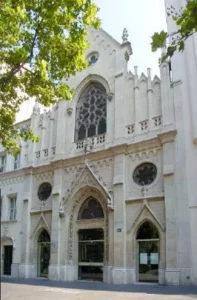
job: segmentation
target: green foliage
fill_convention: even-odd
[[[180,52],[184,50],[185,46],[185,42],[188,38],[190,36],[196,32],[197,32],[197,0],[189,0],[187,3],[186,7],[177,12],[173,6],[167,9],[167,15],[172,17],[176,24],[178,29],[177,31],[172,33],[168,36],[167,32],[161,31],[160,33],[156,32],[154,34],[152,37],[151,48],[152,46],[152,51],[155,52],[156,50],[165,46],[167,38],[168,38],[170,42],[171,43],[167,45],[167,53],[162,57],[162,61],[164,61],[167,57],[171,57],[174,55],[175,51],[179,51]]]
[[[0,2],[0,139],[3,146],[10,152],[18,153],[21,149],[18,145],[18,139],[37,141],[31,129],[19,134],[14,125],[16,114],[19,110],[21,104],[28,99],[33,98],[45,106],[49,106],[56,103],[59,100],[71,100],[73,91],[66,83],[67,79],[88,66],[84,54],[84,52],[89,45],[87,41],[87,28],[91,26],[98,28],[100,24],[97,14],[98,9],[93,0],[4,0]]]

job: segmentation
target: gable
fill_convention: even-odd
[[[103,194],[106,199],[108,207],[111,208],[113,207],[112,195],[109,192],[106,187],[106,185],[102,180],[101,176],[99,176],[93,172],[93,170],[86,164],[85,164],[81,172],[77,174],[76,178],[71,185],[70,189],[67,190],[67,194],[65,196],[61,205],[65,206],[69,201],[69,200],[73,198],[76,193],[82,188],[87,186],[96,188],[97,189]]]

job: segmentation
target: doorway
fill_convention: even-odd
[[[38,276],[41,277],[48,277],[48,271],[50,260],[50,237],[47,231],[45,230],[43,230],[40,235],[38,239]]]
[[[4,275],[11,275],[11,269],[13,254],[13,246],[4,246]]]
[[[81,229],[83,230],[79,230],[78,237],[78,271],[78,275],[79,279],[83,280],[102,281],[103,279],[104,252],[104,233],[103,229]]]
[[[139,228],[137,235],[138,255],[138,281],[141,282],[158,282],[159,259],[159,235],[157,230],[155,226],[151,223],[147,221]]]

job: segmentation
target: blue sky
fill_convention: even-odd
[[[159,50],[156,54],[151,52],[150,39],[154,32],[166,29],[166,23],[164,5],[164,0],[94,0],[100,9],[99,13],[102,23],[102,28],[120,42],[121,42],[122,31],[124,27],[128,29],[129,37],[133,50],[133,55],[130,59],[129,68],[132,72],[135,65],[139,66],[139,73],[144,72],[145,74],[148,67],[152,68],[152,75],[159,75],[158,60],[160,54]]]
[[[159,31],[166,28],[165,12],[164,7],[164,0],[94,0],[100,9],[99,13],[102,23],[102,28],[120,42],[123,40],[121,39],[123,28],[128,28],[129,37],[133,50],[133,54],[130,59],[129,64],[129,70],[133,71],[135,65],[138,65],[138,73],[144,72],[146,74],[148,66],[152,69],[152,78],[155,74],[159,75],[158,61],[160,54],[160,50],[156,53],[152,53],[150,44],[152,35],[155,31]],[[21,110],[17,117],[17,122],[21,121],[30,117],[33,104],[31,100],[25,103],[21,106]]]

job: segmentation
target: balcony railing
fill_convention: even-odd
[[[103,145],[105,142],[105,134],[100,134],[102,135],[99,135],[86,139],[81,140],[76,142],[76,148],[77,150],[84,149],[85,149],[88,144],[91,147],[99,145]]]

